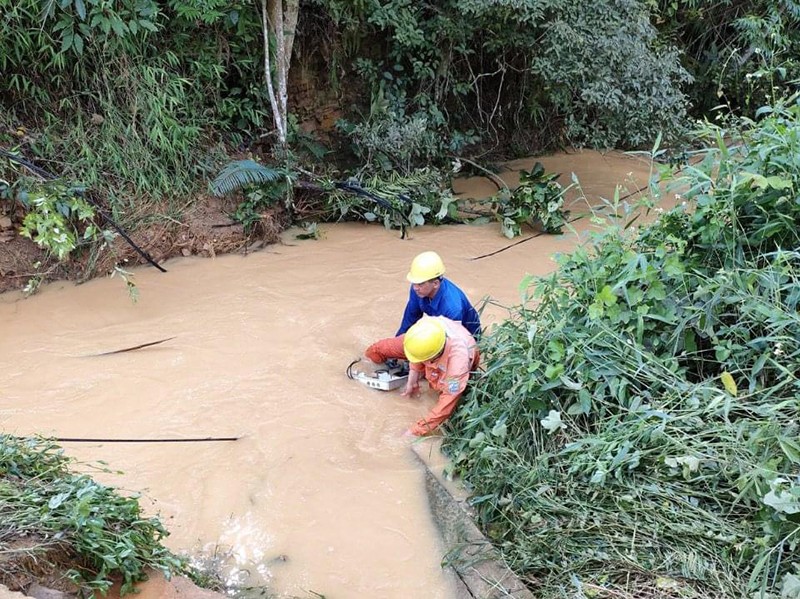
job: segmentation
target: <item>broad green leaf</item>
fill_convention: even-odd
[[[501,438],[501,439],[506,437],[507,429],[505,422],[498,422],[492,429],[491,433],[494,436]]]
[[[571,390],[577,391],[582,389],[583,385],[579,382],[569,378],[569,377],[562,375],[560,379],[563,386]]]
[[[604,468],[600,467],[593,473],[593,475],[590,480],[591,484],[599,485],[603,485],[607,476],[607,472]]]
[[[471,448],[475,448],[483,444],[485,440],[485,435],[483,432],[479,432],[469,441],[469,445]]]
[[[763,503],[773,508],[778,512],[789,514],[793,514],[800,513],[800,502],[794,494],[786,490],[778,490],[777,492],[773,489],[766,494],[762,499]]]
[[[745,183],[749,183],[754,187],[761,189],[769,188],[778,190],[785,189],[792,189],[792,180],[784,179],[775,175],[767,177],[757,173],[746,172],[741,174],[741,181]]]
[[[595,298],[595,302],[601,302],[607,306],[615,304],[617,300],[617,298],[612,289],[610,285],[605,285]]]
[[[110,20],[111,27],[117,36],[122,37],[126,34],[127,30],[126,24],[118,17],[114,16]]]
[[[679,457],[665,457],[664,461],[667,466],[674,468],[681,466],[689,473],[698,471],[700,466],[700,460],[693,456],[681,456]]]
[[[560,363],[556,364],[551,364],[546,367],[545,372],[545,377],[549,380],[554,381],[552,380],[558,379],[564,370],[564,365]]]
[[[780,447],[788,459],[793,463],[800,464],[800,445],[797,441],[784,437],[779,437],[778,440]]]
[[[735,381],[732,375],[726,371],[721,373],[720,378],[726,391],[732,396],[735,397],[738,395],[738,389]]]
[[[69,498],[71,494],[70,492],[66,492],[55,495],[49,499],[48,504],[49,509],[54,510],[61,506],[65,500]]]
[[[72,47],[74,34],[71,30],[66,32],[66,29],[62,39],[62,43],[60,52],[66,52]]]
[[[596,320],[602,317],[604,311],[602,303],[592,303],[589,307],[588,312],[589,319]]]
[[[566,426],[561,419],[561,412],[554,410],[550,410],[547,417],[543,418],[540,422],[543,428],[552,434],[558,430],[566,428]]]
[[[800,599],[800,578],[793,574],[787,572],[782,581],[780,599]]]

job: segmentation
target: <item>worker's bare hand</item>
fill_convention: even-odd
[[[407,384],[401,394],[402,396],[415,398],[420,395],[420,389],[419,384]]]

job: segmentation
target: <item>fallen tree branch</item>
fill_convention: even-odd
[[[498,190],[503,189],[509,189],[508,185],[497,175],[486,168],[473,161],[463,157],[459,157],[456,159],[465,162],[478,169],[485,173],[485,176],[491,180],[496,186]]]
[[[82,357],[95,357],[116,354],[128,352],[152,346],[160,344],[173,339],[176,337],[171,337],[130,347],[121,349],[115,350],[94,354],[90,354]]]

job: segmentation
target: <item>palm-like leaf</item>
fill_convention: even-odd
[[[212,192],[216,195],[220,196],[248,186],[273,182],[279,179],[288,177],[287,173],[283,170],[262,165],[252,160],[247,159],[230,162],[211,183]]]

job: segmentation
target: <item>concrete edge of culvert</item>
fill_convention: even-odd
[[[534,595],[504,563],[499,553],[477,527],[473,519],[471,509],[467,502],[468,495],[465,489],[456,483],[445,478],[442,471],[449,461],[441,451],[441,438],[433,436],[421,439],[412,444],[412,451],[424,467],[426,489],[432,516],[439,530],[445,550],[443,564],[455,571],[458,589],[456,599],[497,599],[511,597],[517,599],[533,599]]]
[[[23,599],[27,596],[19,592],[14,591],[10,591],[4,584],[0,584],[0,599]]]

